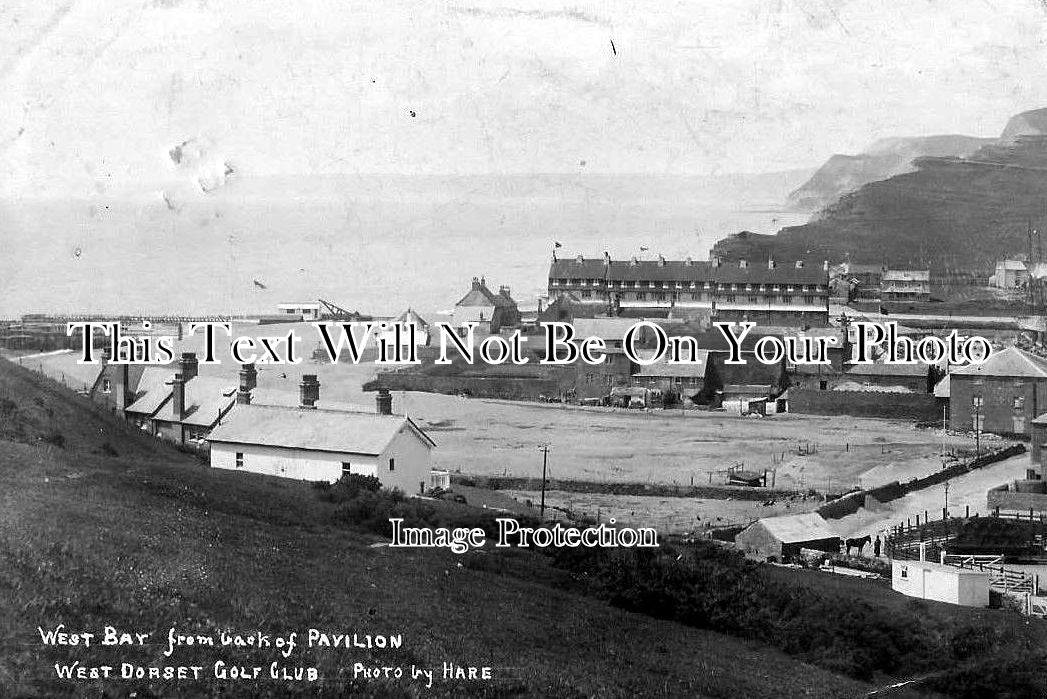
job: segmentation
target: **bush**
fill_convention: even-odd
[[[361,493],[368,492],[378,492],[381,488],[381,482],[377,477],[358,474],[346,474],[333,484],[313,485],[319,490],[321,499],[337,504],[346,502],[355,498]]]
[[[59,430],[55,429],[50,431],[40,439],[44,442],[51,444],[59,448],[65,448],[65,437]]]

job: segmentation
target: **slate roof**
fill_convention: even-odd
[[[996,268],[999,269],[1014,271],[1026,271],[1026,267],[1025,263],[1019,260],[1014,260],[1008,259],[997,262]]]
[[[512,298],[492,291],[487,287],[485,281],[474,281],[471,289],[457,302],[456,306],[481,307],[491,306],[498,307],[505,307],[516,308],[516,303]]]
[[[793,262],[781,262],[771,269],[765,260],[762,264],[751,263],[744,267],[737,263],[723,263],[717,266],[707,261],[667,260],[613,260],[608,263],[602,258],[573,259],[553,260],[549,272],[549,279],[595,279],[611,281],[662,281],[771,284],[814,284],[823,285],[827,283],[827,272],[819,265],[806,265],[798,269]]]
[[[211,432],[208,441],[216,443],[246,444],[307,450],[372,455],[379,455],[399,433],[405,430],[412,431],[431,448],[436,444],[409,418],[403,416],[321,409],[312,409],[257,405],[236,405],[223,422]]]
[[[135,400],[125,411],[149,416],[156,412],[170,395],[171,391],[170,385],[175,373],[168,367],[146,367],[142,373],[135,390]]]
[[[762,526],[775,538],[783,543],[801,543],[807,541],[816,541],[825,539],[840,538],[838,534],[831,529],[821,515],[814,513],[805,513],[796,515],[773,517],[760,519],[753,526]]]
[[[707,371],[709,350],[698,350],[693,362],[681,363],[670,363],[665,355],[656,363],[648,365],[640,365],[638,372],[632,375],[642,377],[704,377]]]
[[[985,362],[977,365],[969,365],[952,369],[951,374],[965,376],[985,376],[1023,378],[1047,378],[1047,360],[1012,346],[998,352],[994,352]]]
[[[898,281],[929,281],[930,277],[930,270],[885,270],[881,278],[883,282]]]
[[[238,384],[236,380],[227,378],[197,375],[185,383],[185,417],[179,421],[173,413],[173,400],[166,400],[152,417],[157,420],[207,427],[213,426],[235,401]],[[171,397],[172,387],[167,385],[167,397]]]
[[[406,311],[405,311],[393,321],[393,324],[412,324],[419,330],[428,329],[429,325],[419,314],[409,307]]]
[[[626,332],[640,321],[632,318],[615,318],[606,317],[602,318],[579,318],[574,320],[572,326],[575,331],[575,338],[580,339],[592,336],[612,341],[622,341]],[[638,332],[642,334],[651,332],[650,330],[641,328]]]

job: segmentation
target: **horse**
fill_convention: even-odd
[[[847,555],[851,555],[851,549],[856,547],[858,551],[856,555],[861,556],[865,545],[871,544],[871,535],[866,535],[859,538],[849,538],[845,540],[846,552]]]

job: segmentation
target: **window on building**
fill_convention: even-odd
[[[820,380],[819,383],[819,390],[827,390],[828,382],[827,380]]]
[[[972,407],[982,407],[984,404],[983,397],[979,395],[974,395],[976,396],[972,396]]]
[[[592,294],[590,290],[585,290],[581,292],[581,297],[584,298],[591,298]]]
[[[388,470],[391,472],[395,471],[395,459],[393,458],[389,458],[388,461]]]
[[[1018,434],[1023,434],[1025,431],[1025,420],[1024,416],[1014,415],[1012,422],[1013,422],[1012,429],[1013,433]]]
[[[111,380],[108,378],[104,378],[102,384],[102,392],[107,394],[111,392]]]
[[[655,300],[660,301],[665,301],[667,297],[665,292],[660,292],[655,294]]]
[[[1017,411],[1024,411],[1024,396],[1015,396],[1013,400],[1013,409]]]
[[[647,300],[646,299],[646,293],[644,292],[637,292],[636,296],[636,300],[641,301]]]
[[[235,468],[244,468],[244,454],[241,452],[235,452]]]
[[[697,301],[701,298],[701,294],[695,293],[691,293],[690,296],[691,300],[696,301]]]
[[[351,472],[351,463],[342,461],[341,464],[341,472],[343,476],[349,475]]]
[[[803,302],[806,304],[810,305],[815,303],[815,296],[811,295],[805,295],[803,298]]]
[[[757,303],[758,301],[758,296],[756,295],[748,295],[747,299],[749,303]]]
[[[736,301],[736,296],[732,294],[730,294],[726,296],[726,302],[731,303],[737,302]]]
[[[900,573],[900,577],[904,579],[908,579],[908,571],[906,567],[902,567]]]

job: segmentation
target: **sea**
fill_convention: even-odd
[[[396,315],[409,307],[434,317],[448,312],[479,276],[495,291],[505,285],[522,307],[533,306],[544,292],[551,255],[651,259],[706,259],[710,246],[722,237],[745,230],[766,234],[806,221],[807,215],[786,210],[785,197],[811,175],[809,169],[767,174],[702,176],[585,174],[449,176],[347,175],[234,179],[220,190],[175,196],[157,189],[117,197],[0,201],[0,318],[12,319],[28,313],[79,314],[251,315],[276,313],[277,303],[326,300],[344,308],[380,316]]]

